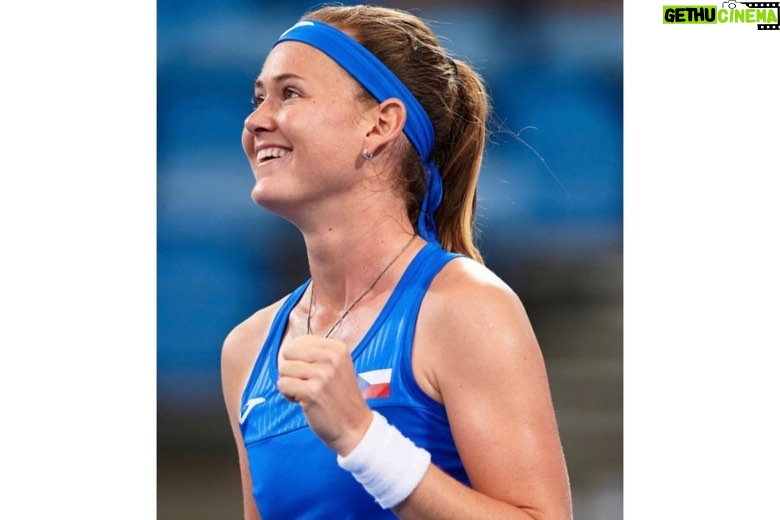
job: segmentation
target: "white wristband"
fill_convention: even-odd
[[[373,419],[363,438],[353,450],[345,457],[337,456],[338,465],[343,469],[350,471],[358,482],[372,495],[382,508],[386,509],[394,507],[408,497],[421,481],[430,463],[431,457],[429,452],[416,446],[380,414],[373,410]]]

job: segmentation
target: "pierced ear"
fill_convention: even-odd
[[[390,98],[379,104],[376,110],[376,117],[374,120],[374,124],[369,130],[366,136],[365,146],[374,151],[375,154],[402,134],[406,119],[406,109],[402,102],[396,98]]]

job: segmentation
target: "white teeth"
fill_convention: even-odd
[[[288,150],[276,147],[268,147],[270,148],[265,148],[257,152],[256,159],[258,163],[264,160],[272,158],[280,158],[286,156],[288,152]]]

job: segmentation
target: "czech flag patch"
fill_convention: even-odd
[[[358,382],[361,393],[364,398],[382,398],[389,397],[390,393],[390,381],[392,373],[392,369],[387,369],[373,370],[358,374]]]

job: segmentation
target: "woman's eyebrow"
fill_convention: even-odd
[[[278,83],[284,81],[288,79],[298,79],[302,80],[305,79],[296,74],[292,73],[283,73],[278,75],[271,78],[271,83]],[[259,77],[254,84],[255,88],[259,88],[263,87],[263,82]]]

